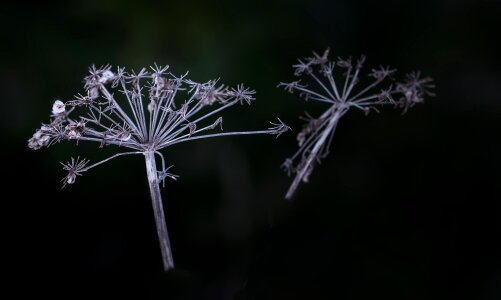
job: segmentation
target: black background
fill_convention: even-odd
[[[4,5],[0,11],[1,42],[0,91],[3,163],[2,206],[6,274],[17,292],[68,297],[138,295],[139,299],[161,294],[173,299],[501,299],[501,212],[500,199],[501,141],[500,56],[501,0],[465,1],[246,1],[86,1]],[[107,157],[114,149],[100,150],[94,145],[66,143],[34,152],[27,149],[27,140],[42,121],[46,123],[53,99],[66,99],[82,91],[82,79],[91,64],[114,64],[136,69],[153,63],[168,64],[178,75],[189,69],[192,79],[202,81],[217,78],[231,86],[242,82],[257,90],[257,99],[251,107],[234,107],[225,114],[225,130],[262,128],[277,115],[295,129],[276,140],[269,136],[237,137],[198,141],[166,149],[164,153],[180,178],[162,190],[177,270],[163,275],[142,158],[120,158],[82,176],[76,184],[61,190],[59,179],[64,175],[58,162],[80,155],[94,160]],[[310,103],[275,88],[277,82],[293,80],[291,64],[314,51],[320,52],[330,45],[333,57],[366,54],[368,68],[387,63],[404,72],[418,69],[435,79],[437,95],[403,115],[389,107],[367,117],[353,110],[340,122],[331,154],[314,172],[310,183],[302,185],[292,203],[282,199],[291,180],[278,168],[283,160],[296,150],[295,135],[302,126],[298,116],[307,110],[314,115],[326,107]]]

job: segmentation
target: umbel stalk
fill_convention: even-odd
[[[152,203],[155,220],[160,246],[164,271],[167,271],[174,268],[174,263],[171,250],[170,242],[167,229],[160,190],[159,185],[158,175],[155,158],[155,153],[150,151],[144,152],[148,180]]]
[[[297,188],[301,181],[307,178],[307,173],[312,169],[316,159],[319,157],[319,153],[321,149],[328,137],[333,135],[336,128],[339,120],[346,111],[346,109],[337,109],[335,111],[330,119],[328,124],[321,134],[319,139],[316,142],[314,146],[301,169],[297,173],[295,177],[293,182],[289,188],[285,198],[290,200]]]

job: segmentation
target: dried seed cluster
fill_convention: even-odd
[[[56,100],[52,107],[51,122],[41,126],[28,141],[28,146],[34,150],[66,140],[97,142],[101,146],[114,145],[134,150],[133,154],[151,151],[161,156],[159,149],[190,140],[228,135],[249,134],[272,134],[277,136],[290,129],[282,122],[272,123],[269,129],[257,131],[206,133],[219,127],[222,131],[223,118],[217,114],[236,104],[251,104],[254,99],[255,91],[245,87],[241,84],[234,88],[226,87],[215,80],[199,83],[187,78],[187,74],[176,76],[168,71],[169,67],[162,67],[155,65],[148,70],[144,68],[137,72],[126,72],[124,68],[119,67],[113,72],[110,66],[96,67],[92,66],[89,70],[89,75],[84,78],[84,93],[76,95],[68,101]],[[88,161],[79,166],[77,173],[71,166],[75,163],[72,157],[72,161],[64,165],[69,174],[64,180],[64,185],[74,183],[76,176],[94,166],[85,167]],[[166,172],[166,168],[163,164],[162,177],[176,178],[171,174]]]
[[[400,82],[393,78],[396,70],[389,67],[380,66],[368,72],[369,83],[364,86],[359,87],[359,83],[363,65],[365,61],[364,55],[354,62],[351,57],[347,58],[329,59],[329,48],[321,56],[314,52],[313,56],[298,60],[298,63],[293,65],[294,75],[302,79],[286,83],[281,82],[278,86],[290,93],[298,93],[303,99],[326,103],[330,106],[323,114],[315,118],[308,114],[303,119],[307,122],[297,136],[299,148],[295,154],[284,162],[282,166],[289,175],[295,174],[294,180],[286,194],[286,198],[292,197],[300,182],[307,182],[315,164],[320,162],[329,152],[330,145],[339,119],[352,107],[360,109],[367,114],[372,110],[377,111],[379,106],[390,105],[401,108],[404,113],[416,104],[424,102],[424,96],[434,96],[430,89],[434,87],[430,77],[421,78],[419,71],[407,74],[404,80]]]

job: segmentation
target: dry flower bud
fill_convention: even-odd
[[[65,112],[65,104],[60,100],[56,100],[53,104],[52,109],[52,113],[53,115],[57,115],[61,114]]]
[[[68,174],[66,178],[66,184],[72,184],[74,183],[76,179],[76,175],[74,174]]]
[[[147,108],[150,113],[154,111],[157,106],[155,101],[150,101],[147,107]]]
[[[109,70],[107,70],[103,72],[99,80],[100,83],[105,84],[106,84],[112,81],[115,77],[114,73]]]
[[[88,97],[91,99],[95,99],[99,97],[99,91],[98,87],[93,87],[88,90]]]

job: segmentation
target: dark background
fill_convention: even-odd
[[[1,6],[0,14],[1,40],[0,91],[3,164],[2,205],[4,265],[3,270],[18,292],[67,297],[137,295],[140,299],[159,294],[177,299],[501,299],[501,210],[500,199],[501,141],[500,56],[501,0],[465,1],[247,1],[101,1],[87,0]],[[35,152],[27,149],[27,140],[42,121],[46,123],[53,99],[66,99],[82,91],[82,79],[91,64],[113,64],[138,69],[153,63],[168,64],[177,74],[190,70],[192,79],[203,81],[219,77],[228,85],[243,83],[257,90],[257,99],[251,107],[236,107],[226,112],[225,129],[257,129],[278,116],[295,129],[276,140],[270,136],[234,137],[193,142],[163,150],[180,179],[168,182],[162,191],[177,270],[163,275],[143,163],[139,156],[118,159],[86,174],[74,185],[60,190],[63,173],[58,162],[79,155],[96,160],[113,152],[97,150],[96,145],[65,143]],[[302,185],[292,203],[282,199],[291,180],[278,167],[296,149],[295,135],[302,126],[298,116],[306,110],[316,114],[326,107],[310,103],[275,88],[277,82],[293,80],[291,64],[314,51],[321,51],[330,45],[333,56],[368,55],[367,68],[387,63],[404,72],[418,69],[435,79],[437,95],[403,115],[389,107],[367,117],[355,110],[344,117],[337,130],[331,155],[314,171],[309,184]]]

